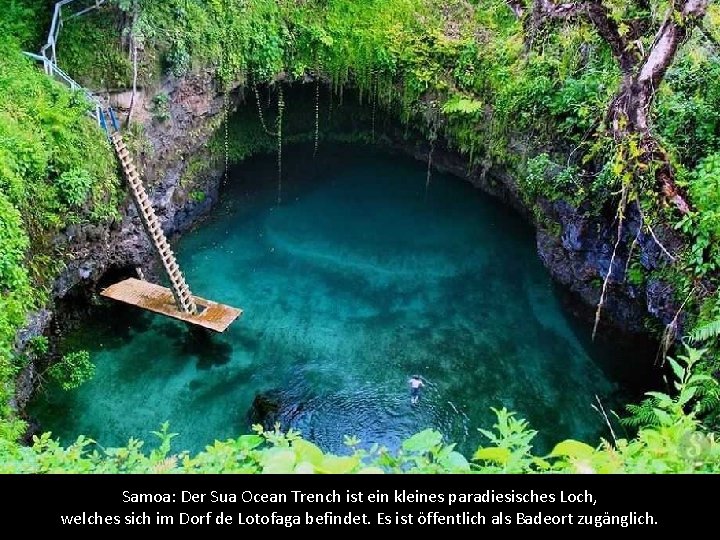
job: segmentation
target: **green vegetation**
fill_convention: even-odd
[[[683,235],[683,248],[655,275],[671,282],[697,330],[692,335],[708,352],[689,351],[682,364],[669,362],[679,382],[674,395],[654,394],[631,410],[638,435],[633,439],[602,442],[597,448],[573,441],[561,442],[549,457],[531,455],[532,430],[502,409],[488,447],[479,449],[471,465],[433,432],[423,432],[405,442],[401,455],[355,450],[351,457],[331,457],[291,433],[263,433],[216,444],[199,455],[171,454],[168,427],[160,431],[161,449],[145,456],[136,440],[125,448],[98,453],[85,438],[63,450],[45,434],[32,449],[10,445],[24,429],[7,405],[20,361],[13,354],[14,335],[30,311],[47,301],[47,288],[59,268],[52,238],[69,224],[106,220],[118,207],[116,173],[108,146],[86,115],[84,99],[49,80],[19,53],[21,47],[38,47],[48,16],[34,2],[15,0],[0,17],[0,255],[0,440],[11,457],[0,466],[13,471],[305,471],[337,472],[350,470],[523,472],[536,471],[669,472],[718,470],[718,442],[706,431],[717,416],[718,386],[711,376],[718,367],[720,328],[720,183],[720,59],[716,48],[720,8],[711,4],[703,24],[708,37],[696,31],[683,43],[648,105],[654,131],[645,133],[627,117],[608,123],[608,108],[622,89],[622,56],[636,61],[640,52],[650,49],[668,3],[603,0],[620,41],[632,38],[628,47],[613,47],[585,17],[535,25],[517,18],[505,0],[252,0],[124,0],[67,26],[59,53],[60,64],[95,88],[129,85],[132,73],[127,36],[142,44],[139,81],[151,91],[161,75],[179,77],[212,68],[221,89],[245,85],[250,102],[258,85],[271,92],[272,106],[249,106],[254,122],[232,124],[230,159],[239,160],[287,141],[322,137],[326,129],[317,108],[283,104],[278,85],[311,76],[326,81],[339,101],[353,90],[372,113],[372,133],[353,136],[374,139],[375,109],[394,113],[412,131],[430,140],[441,138],[451,148],[467,156],[470,168],[481,172],[501,166],[517,178],[520,191],[541,226],[560,231],[542,215],[542,202],[564,200],[589,213],[624,216],[630,203],[644,209],[644,231],[676,230]],[[170,118],[168,95],[159,92],[153,100],[153,115],[158,122]],[[650,276],[637,259],[630,264],[627,280],[638,285]],[[86,357],[71,357],[75,375],[90,374]],[[304,113],[310,129],[293,132],[293,115]],[[678,211],[677,197],[688,199],[689,211]],[[217,139],[210,146],[216,157],[225,146]]]
[[[35,20],[46,21],[45,14],[34,3],[11,2],[10,10],[0,15],[0,179],[0,438],[16,440],[25,428],[16,418],[8,405],[14,390],[13,380],[22,362],[13,351],[16,331],[25,323],[28,312],[47,303],[49,288],[62,266],[65,248],[54,241],[55,236],[70,225],[104,221],[117,215],[119,183],[109,145],[87,113],[88,105],[81,94],[75,94],[47,77],[31,60],[21,55],[21,45],[36,43],[39,34],[33,25]]]
[[[78,77],[77,81],[87,87],[99,91],[108,89],[127,88],[132,84],[132,63],[127,52],[123,50],[118,35],[118,29],[122,27],[121,13],[116,10],[104,10],[100,12],[91,12],[82,17],[67,20],[63,26],[57,48],[58,62],[66,72]]]
[[[532,454],[532,441],[536,433],[523,421],[505,409],[495,410],[497,419],[493,430],[481,430],[490,444],[478,449],[469,461],[454,449],[454,444],[445,443],[440,432],[425,430],[405,440],[396,454],[374,444],[369,449],[359,448],[360,441],[347,436],[348,456],[327,454],[295,432],[266,431],[260,426],[255,427],[256,434],[216,442],[197,455],[171,452],[172,434],[167,423],[154,433],[159,439],[159,447],[149,453],[143,452],[143,442],[132,438],[124,448],[100,449],[92,440],[81,437],[71,446],[63,448],[46,433],[37,438],[33,447],[11,447],[0,464],[0,473],[48,473],[67,472],[100,473],[431,473],[526,473],[549,472],[584,473],[667,473],[720,472],[720,442],[700,429],[693,398],[698,386],[706,381],[692,372],[693,365],[700,357],[700,353],[691,350],[683,365],[673,361],[678,395],[674,397],[653,392],[655,418],[652,427],[641,428],[636,438],[604,441],[596,447],[574,440],[561,441],[546,457]]]
[[[152,101],[153,109],[153,116],[157,121],[164,122],[170,118],[169,103],[169,99],[168,95],[164,93],[160,93],[154,97]]]
[[[48,373],[65,391],[78,388],[85,382],[93,377],[95,370],[95,366],[91,361],[89,352],[83,350],[66,354],[60,361],[54,364],[49,368]]]

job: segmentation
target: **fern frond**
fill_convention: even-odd
[[[716,319],[693,330],[690,336],[691,340],[695,342],[702,342],[719,337],[720,337],[720,319]]]
[[[630,416],[619,419],[621,423],[624,426],[637,428],[650,426],[659,424],[659,419],[655,411],[656,399],[652,398],[643,400],[640,404],[630,404],[626,405],[626,409]]]

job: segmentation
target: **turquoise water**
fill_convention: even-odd
[[[343,452],[343,435],[357,435],[366,445],[377,442],[394,449],[405,436],[433,426],[468,453],[483,440],[476,427],[490,427],[495,419],[489,407],[506,407],[525,417],[540,434],[537,441],[541,451],[565,437],[591,439],[603,434],[604,420],[592,407],[597,394],[607,408],[615,408],[632,393],[619,367],[631,362],[631,353],[589,344],[590,329],[574,321],[563,311],[549,277],[536,256],[532,231],[510,211],[457,178],[435,172],[426,194],[426,165],[406,158],[355,147],[340,147],[313,162],[310,149],[287,150],[282,204],[278,206],[275,157],[257,157],[232,173],[218,209],[198,229],[184,236],[177,245],[180,263],[195,294],[245,309],[245,313],[225,335],[197,335],[178,322],[108,302],[71,340],[90,350],[98,368],[94,379],[76,391],[67,393],[51,388],[30,409],[44,427],[66,442],[83,433],[108,446],[123,444],[132,436],[151,440],[150,431],[169,419],[176,447],[199,450],[217,438],[227,438],[249,431],[251,406],[256,395],[268,393],[281,401],[277,416],[284,428],[293,427],[326,449]],[[408,377],[419,373],[427,382],[417,405],[410,404]]]

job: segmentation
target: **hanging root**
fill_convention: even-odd
[[[601,293],[596,312],[592,336],[594,342],[601,317],[601,312],[605,302],[606,295],[618,249],[622,238],[625,211],[627,203],[628,190],[628,186],[624,185],[621,192],[621,197],[617,213],[618,219],[617,236],[610,262],[608,271],[604,280]]]
[[[663,252],[670,260],[670,261],[675,263],[676,257],[671,254],[658,239],[649,223],[645,218],[639,201],[638,199],[637,206],[641,220],[641,226],[646,226],[652,237],[654,241]]]
[[[259,118],[262,126],[265,132],[269,135],[273,137],[277,136],[277,133],[271,132],[268,128],[266,124],[260,101],[260,97],[258,88],[256,83],[253,87],[256,100]]]
[[[428,155],[426,180],[424,197],[426,201],[431,180],[432,162],[433,154],[437,137],[437,112],[434,108],[435,104],[431,102],[428,108],[430,133],[429,138],[430,145]]]
[[[603,417],[609,429],[614,443],[617,447],[617,439],[616,435],[603,406],[599,397],[596,393],[595,398],[599,407],[595,407],[595,405],[591,405],[594,409],[598,411]]]
[[[432,159],[434,150],[435,142],[435,136],[434,131],[430,139],[430,146],[428,156],[427,169],[425,189],[425,201],[427,198],[428,192],[431,180],[432,164]]]
[[[376,74],[373,80],[374,84],[371,83],[371,98],[372,102],[371,117],[371,134],[372,142],[375,143],[376,117],[377,96],[378,90],[378,77]]]
[[[313,158],[315,158],[318,150],[319,142],[319,98],[320,92],[319,73],[318,69],[317,75],[315,91],[315,124],[314,147]]]
[[[642,229],[642,222],[638,229],[636,235],[633,241],[630,246],[628,253],[625,267],[624,272],[624,278],[626,282],[627,280],[628,271],[631,263],[634,249],[638,244],[638,239]]]
[[[663,366],[667,357],[667,354],[674,343],[677,335],[679,317],[688,301],[689,301],[695,291],[694,287],[683,302],[672,320],[665,328],[662,335],[659,348],[655,360],[656,364],[659,362],[661,366]]]
[[[226,91],[223,96],[223,103],[224,111],[223,109],[224,121],[224,183],[227,184],[229,175],[229,130],[228,123],[229,117],[228,94]]]
[[[278,172],[278,189],[277,200],[278,206],[282,201],[282,126],[284,105],[284,99],[282,86],[279,86],[278,101],[277,133],[277,150]]]

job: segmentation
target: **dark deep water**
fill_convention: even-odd
[[[536,256],[532,231],[518,216],[457,178],[435,172],[426,197],[424,163],[358,146],[322,149],[323,158],[311,161],[312,149],[298,147],[285,151],[282,205],[278,206],[276,156],[256,157],[233,171],[218,209],[199,228],[183,237],[177,245],[180,263],[195,294],[245,309],[245,314],[226,334],[209,338],[194,334],[178,322],[105,301],[95,317],[68,339],[68,347],[89,349],[98,368],[95,378],[77,391],[66,393],[52,387],[32,405],[31,413],[65,443],[84,433],[106,447],[125,443],[132,435],[154,443],[150,432],[169,419],[176,449],[201,450],[206,444],[250,431],[249,411],[257,393],[271,392],[283,403],[279,414],[283,428],[293,427],[325,449],[343,453],[343,435],[356,435],[367,445],[376,442],[395,449],[402,439],[424,428],[435,427],[467,454],[484,441],[476,428],[493,426],[491,407],[512,409],[538,430],[537,451],[547,451],[557,441],[570,437],[594,442],[605,433],[604,419],[591,407],[597,394],[606,408],[620,411],[622,404],[637,396],[644,375],[636,349],[589,343],[590,328],[570,318],[561,306],[551,280]],[[411,404],[407,378],[417,372],[428,383],[417,406]]]

